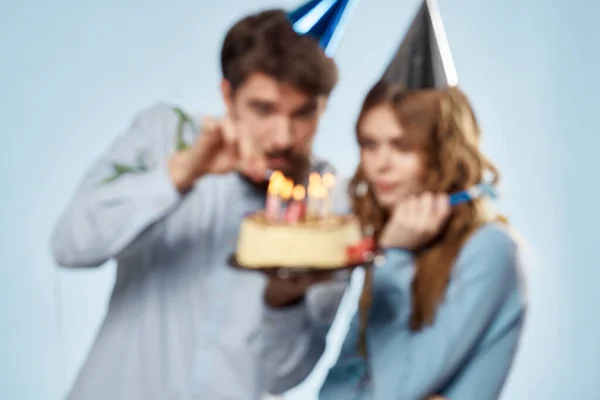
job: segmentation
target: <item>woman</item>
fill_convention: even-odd
[[[361,298],[360,314],[354,317],[337,361],[330,370],[320,392],[320,399],[420,400],[437,395],[453,400],[490,400],[498,398],[516,352],[525,314],[525,306],[518,273],[519,257],[515,243],[504,224],[499,222],[485,197],[451,207],[448,194],[474,187],[488,176],[495,184],[499,173],[483,155],[479,147],[480,131],[470,104],[460,89],[404,91],[379,82],[367,95],[357,123],[357,134],[360,147],[360,164],[351,183],[353,208],[367,234],[372,234],[384,253],[384,262],[366,276],[372,277],[372,286],[366,285]],[[267,315],[268,339],[265,356],[267,372],[278,391],[287,389],[305,377],[321,354],[327,325],[312,322],[305,316],[310,313],[300,305],[293,309],[269,311]],[[366,326],[358,322],[367,312]]]

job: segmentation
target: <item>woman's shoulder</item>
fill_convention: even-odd
[[[513,294],[516,301],[510,303],[521,311],[526,309],[527,300],[526,279],[524,267],[523,246],[522,238],[507,224],[500,222],[494,222],[483,225],[473,233],[462,248],[453,272],[453,283],[463,282],[468,285],[479,284],[486,291],[500,290]]]
[[[465,243],[465,247],[483,247],[490,250],[495,249],[506,251],[513,249],[517,246],[517,241],[509,226],[502,222],[493,221],[483,224],[474,231]]]
[[[506,224],[499,222],[491,222],[483,225],[473,232],[464,245],[460,253],[458,260],[458,267],[464,269],[471,269],[476,267],[480,272],[493,270],[500,273],[515,272],[519,267],[520,261],[519,246],[516,236]]]

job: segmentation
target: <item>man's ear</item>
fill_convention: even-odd
[[[226,79],[222,79],[221,82],[220,87],[222,98],[227,110],[228,114],[230,114],[230,112],[233,108],[233,95],[231,86],[230,82]]]

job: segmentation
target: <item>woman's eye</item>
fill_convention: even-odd
[[[395,149],[402,152],[408,152],[412,151],[412,146],[404,140],[394,140],[392,144],[394,148]]]

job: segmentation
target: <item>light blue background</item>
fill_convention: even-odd
[[[0,400],[56,400],[65,393],[82,361],[100,321],[113,280],[114,266],[88,271],[58,271],[47,252],[50,230],[86,167],[125,128],[136,111],[162,98],[177,102],[188,108],[214,114],[222,111],[218,95],[218,49],[225,30],[234,19],[261,6],[296,6],[297,1],[230,0],[217,2],[174,0],[82,1],[0,0],[0,186],[2,191],[0,213]],[[596,308],[600,300],[600,266],[597,255],[600,242],[596,178],[600,134],[599,111],[600,29],[593,26],[600,15],[599,1],[517,0],[491,1],[473,0],[439,0],[462,87],[471,95],[485,131],[485,148],[504,173],[504,196],[500,205],[527,240],[536,260],[528,265],[530,315],[519,355],[505,392],[504,399],[591,399],[600,397],[600,319]],[[362,0],[336,58],[341,68],[341,83],[332,98],[317,143],[317,152],[330,157],[349,173],[357,161],[352,129],[360,101],[367,88],[383,69],[417,7],[417,0]],[[323,370],[296,392],[294,399],[310,399]]]

